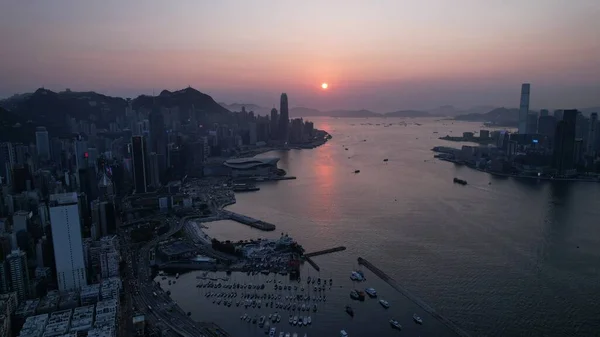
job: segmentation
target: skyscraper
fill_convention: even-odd
[[[2,181],[8,183],[8,184],[12,183],[12,173],[11,171],[16,162],[15,153],[12,143],[8,142],[0,143],[0,177],[4,178]]]
[[[547,116],[549,116],[549,111],[546,109],[541,109],[540,112],[540,117]]]
[[[278,135],[279,117],[277,109],[273,108],[271,111],[270,116],[271,139],[276,140],[278,139]]]
[[[288,141],[289,114],[288,107],[288,98],[286,93],[281,93],[280,105],[279,128],[279,139],[284,143]]]
[[[15,291],[19,300],[22,301],[28,298],[30,293],[30,282],[29,273],[27,265],[27,258],[25,252],[18,250],[13,250],[7,257],[8,266],[10,271],[10,277],[13,291]]]
[[[576,110],[564,110],[562,121],[558,122],[556,127],[555,140],[553,159],[553,165],[559,175],[568,175],[572,174],[575,167],[575,155],[574,151],[575,143],[575,132],[577,116],[580,112]]]
[[[38,156],[40,160],[49,160],[51,156],[50,155],[50,142],[48,132],[45,127],[41,126],[36,128],[35,137],[36,135],[36,147]]]
[[[54,194],[50,196],[50,217],[55,260],[59,291],[66,291],[78,289],[87,284],[86,279],[85,259],[84,258],[78,202],[78,198],[77,193],[66,193],[62,194]]]
[[[595,156],[597,139],[596,138],[597,132],[598,114],[593,112],[590,116],[589,123],[588,135],[587,144],[586,154],[593,157]]]
[[[520,134],[528,134],[527,126],[527,122],[529,111],[530,84],[526,83],[522,84],[519,115],[518,132]]]
[[[143,136],[132,136],[132,153],[133,165],[134,181],[135,193],[146,193],[147,191],[146,149],[145,141]]]

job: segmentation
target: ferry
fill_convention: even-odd
[[[382,299],[380,299],[379,302],[384,308],[388,309],[390,306],[390,305],[386,300]]]
[[[365,291],[371,298],[373,298],[377,297],[377,293],[375,289],[373,288],[366,288]]]
[[[349,306],[346,306],[345,310],[347,314],[348,312],[348,314],[353,317],[354,315],[353,309]]]
[[[348,333],[344,330],[341,330],[340,333],[340,337],[348,337]]]
[[[391,319],[389,320],[391,321],[389,321],[393,329],[394,328],[400,330],[402,329],[402,327],[398,321]]]
[[[423,324],[423,322],[421,318],[422,317],[419,317],[416,313],[414,314],[413,315],[413,320],[418,324]]]

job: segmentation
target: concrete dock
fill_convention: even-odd
[[[411,293],[400,285],[392,278],[363,258],[359,257],[358,262],[359,264],[364,266],[387,283],[393,288],[400,292],[400,293],[419,306],[428,313],[442,323],[459,336],[464,337],[470,337],[470,335],[459,327],[454,323],[448,319],[437,312],[423,301]]]
[[[322,250],[304,254],[304,257],[308,257],[308,258],[326,254],[335,252],[342,251],[346,250],[346,247],[342,246],[338,246],[340,247],[336,247],[328,249]]]
[[[267,231],[273,231],[277,228],[275,225],[240,214],[231,211],[225,210],[220,210],[220,214],[225,218],[241,223],[260,230]]]

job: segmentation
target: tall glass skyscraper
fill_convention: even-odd
[[[519,115],[518,132],[520,134],[527,134],[528,132],[527,127],[527,123],[529,111],[530,86],[530,85],[530,84],[526,83],[522,84]]]
[[[146,146],[145,141],[143,136],[132,136],[132,151],[133,167],[135,190],[136,193],[147,193],[147,186],[148,178],[147,180],[146,157]]]
[[[50,142],[48,132],[45,127],[41,126],[36,128],[36,148],[38,156],[43,160],[50,160]]]
[[[281,93],[280,105],[279,128],[279,139],[283,141],[283,142],[287,142],[288,140],[289,114],[288,105],[288,98],[286,93]]]

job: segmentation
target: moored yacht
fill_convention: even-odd
[[[384,308],[388,309],[390,306],[390,305],[386,300],[382,299],[380,299],[379,302]]]
[[[402,329],[402,327],[399,322],[393,319],[389,319],[391,320],[389,321],[393,329],[394,328],[400,330]]]
[[[377,297],[377,293],[375,289],[373,288],[366,288],[365,291],[369,296],[373,298]]]
[[[345,310],[349,315],[353,317],[354,316],[354,312],[352,308],[350,306],[346,306],[345,309]]]
[[[340,337],[348,337],[348,333],[344,330],[341,330],[340,333]]]
[[[419,317],[416,313],[414,314],[413,315],[413,320],[418,324],[422,324],[423,322],[421,318],[422,317]]]

